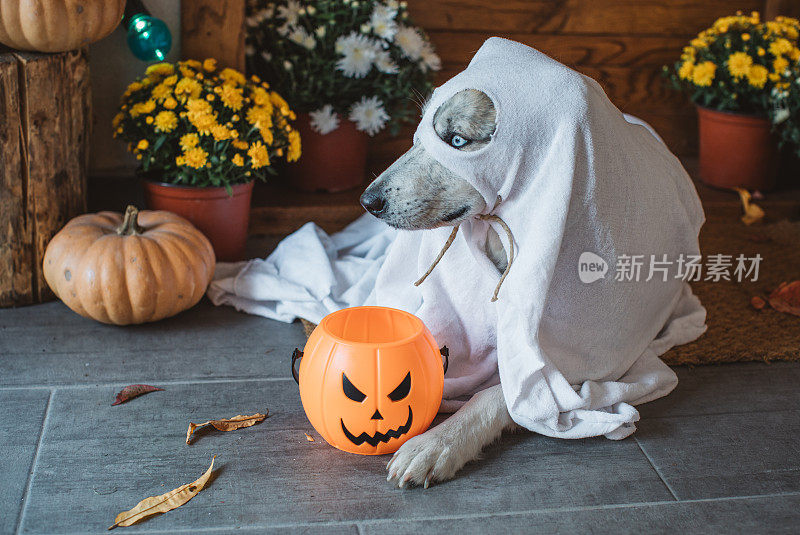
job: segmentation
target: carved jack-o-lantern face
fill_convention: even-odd
[[[299,379],[301,399],[309,420],[318,432],[333,446],[350,452],[366,454],[381,454],[394,452],[409,438],[426,430],[437,413],[442,398],[443,380],[442,360],[435,341],[419,319],[405,312],[381,307],[357,307],[336,312],[324,318],[307,342],[300,366]]]

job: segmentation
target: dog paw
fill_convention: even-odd
[[[469,459],[459,453],[458,449],[451,442],[434,430],[429,431],[410,439],[399,448],[387,465],[388,474],[387,481],[392,481],[401,488],[408,486],[423,486],[427,488],[432,482],[450,480],[455,474]]]

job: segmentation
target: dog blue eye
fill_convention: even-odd
[[[468,140],[463,137],[459,135],[454,135],[451,139],[450,143],[453,147],[458,148],[462,147],[468,143]]]

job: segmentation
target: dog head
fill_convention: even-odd
[[[482,212],[486,207],[485,201],[476,189],[465,180],[446,168],[428,154],[419,142],[396,161],[368,186],[360,200],[364,208],[393,227],[410,230],[425,229],[457,224],[466,219]],[[471,88],[457,93],[442,104],[434,114],[434,128],[438,137],[459,151],[474,151],[488,144],[495,129],[496,111],[491,99],[483,92]]]

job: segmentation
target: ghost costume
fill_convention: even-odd
[[[479,390],[501,383],[509,414],[522,427],[549,436],[573,439],[599,435],[618,440],[631,434],[640,415],[633,406],[668,394],[678,382],[674,373],[658,357],[673,346],[694,340],[705,331],[705,310],[675,269],[650,270],[652,261],[676,262],[682,255],[699,255],[697,236],[704,217],[695,189],[676,157],[642,125],[628,122],[595,82],[525,45],[494,37],[485,42],[465,70],[435,90],[413,139],[440,163],[475,187],[487,203],[485,213],[461,223],[453,243],[421,285],[413,285],[426,272],[451,234],[451,227],[420,231],[393,231],[367,215],[331,238],[311,224],[286,239],[268,259],[220,267],[208,294],[216,304],[231,304],[240,309],[289,322],[298,316],[317,322],[325,313],[347,306],[375,304],[403,309],[420,316],[440,344],[450,347],[451,363],[445,379],[443,410],[453,410]],[[497,114],[496,129],[489,144],[471,152],[457,150],[439,138],[432,125],[435,112],[449,97],[464,89],[480,89],[493,101]],[[505,280],[487,256],[485,246],[490,225],[498,232],[511,262]],[[590,252],[598,270],[605,262],[607,271],[593,282],[581,282],[579,260]],[[616,276],[621,259],[641,259],[640,276]]]

